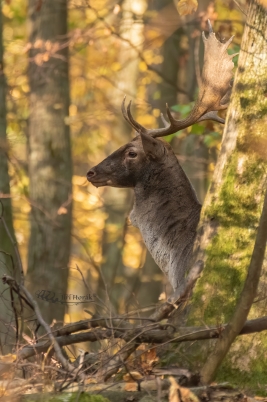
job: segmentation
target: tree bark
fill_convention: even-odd
[[[227,116],[220,155],[216,167],[214,177],[203,207],[198,236],[195,247],[194,259],[205,261],[205,270],[195,289],[189,320],[203,322],[209,325],[213,323],[228,322],[233,315],[246,275],[247,267],[249,266],[262,208],[266,179],[267,158],[266,153],[266,128],[267,119],[266,115],[267,101],[266,95],[267,43],[267,32],[266,28],[267,18],[266,10],[257,1],[252,0],[249,7],[246,25],[242,41],[238,65],[234,83],[233,92]],[[247,353],[239,342],[239,355],[246,353],[246,358],[251,359],[253,354],[260,360],[255,343]],[[265,306],[264,300],[253,305],[251,312],[251,317],[260,316]],[[260,291],[266,280],[266,267],[264,267],[260,283]]]
[[[254,299],[256,294],[261,272],[266,247],[267,237],[267,192],[266,190],[263,208],[258,230],[255,244],[245,284],[233,315],[229,323],[216,344],[213,353],[208,358],[201,371],[201,379],[204,384],[209,384],[213,379],[221,363],[229,350],[231,345],[240,332],[244,325]]]
[[[41,8],[37,9],[36,0],[30,0],[28,13],[30,34],[29,38],[32,48],[30,52],[29,78],[30,86],[29,153],[29,166],[31,210],[30,219],[31,228],[28,256],[28,268],[26,285],[33,295],[39,290],[45,289],[59,294],[66,293],[68,280],[68,266],[71,242],[71,216],[72,168],[69,127],[65,122],[69,108],[69,92],[67,35],[67,0],[48,0],[42,3]],[[54,319],[58,321],[64,319],[65,305],[58,305],[56,309],[52,309],[48,303],[42,302],[40,306],[45,321],[49,323]],[[59,49],[51,54],[51,49]]]
[[[8,144],[6,130],[7,126],[6,119],[6,80],[4,72],[3,57],[4,53],[3,40],[3,27],[2,2],[0,5],[0,199],[1,203],[0,208],[0,216],[3,216],[9,232],[13,240],[15,241],[15,236],[12,217],[12,208],[10,194],[10,181],[8,169]],[[8,292],[4,292],[4,287],[1,281],[0,286],[0,292],[1,296],[0,303],[0,353],[5,353],[10,352],[14,343],[14,332],[9,326],[14,318],[13,312],[11,306],[10,296]],[[0,270],[2,274],[8,273],[19,279],[20,275],[20,268],[16,261],[14,248],[11,240],[8,235],[4,225],[0,218]]]

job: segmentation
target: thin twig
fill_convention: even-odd
[[[81,380],[84,380],[84,376],[80,374],[76,368],[71,364],[67,360],[63,355],[59,345],[51,330],[50,326],[47,324],[43,318],[38,305],[26,288],[21,284],[20,288],[26,296],[28,300],[33,307],[37,318],[39,322],[43,327],[46,331],[55,351],[57,358],[62,365],[68,372],[76,374]],[[5,275],[2,279],[4,284],[7,284],[13,288],[15,282],[14,278]]]
[[[237,1],[238,0],[234,0],[234,2],[243,14],[247,17],[247,14],[244,10],[239,4]]]

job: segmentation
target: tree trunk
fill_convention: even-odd
[[[246,280],[241,294],[232,317],[217,342],[213,351],[209,356],[200,373],[202,383],[209,384],[214,378],[219,367],[230,348],[231,345],[242,329],[245,323],[257,291],[266,248],[267,236],[267,190],[265,193],[264,203],[254,248],[250,263]]]
[[[131,207],[132,199],[132,193],[127,189],[122,189],[106,188],[103,197],[105,205],[105,211],[108,217],[105,223],[102,245],[102,251],[103,261],[101,266],[102,272],[106,282],[110,299],[115,308],[124,311],[124,303],[131,293],[125,270],[122,260],[122,256],[126,224],[126,219]],[[120,36],[127,41],[121,41],[121,47],[118,61],[121,67],[115,78],[116,85],[110,93],[110,101],[115,110],[120,111],[121,103],[125,94],[129,94],[132,99],[136,97],[136,93],[137,89],[136,85],[139,71],[139,57],[136,49],[140,50],[143,42],[143,23],[142,16],[146,8],[146,0],[140,0],[133,2],[130,0],[125,0],[122,5],[122,18],[120,24]],[[107,145],[107,155],[116,149],[118,144],[122,145],[131,140],[131,127],[125,121],[121,114],[116,117],[116,123],[112,125],[112,142]],[[117,143],[114,147],[114,137]],[[120,278],[116,284],[116,279]],[[128,40],[133,46],[129,45]]]
[[[1,203],[0,208],[0,216],[3,216],[8,229],[13,240],[15,239],[12,216],[12,208],[10,194],[10,185],[8,169],[8,145],[6,131],[6,81],[4,73],[3,58],[4,51],[3,44],[3,29],[2,6],[2,2],[0,5],[0,199]],[[12,347],[11,345],[14,344],[14,334],[13,330],[9,328],[10,323],[14,324],[13,320],[14,316],[11,307],[10,297],[5,285],[4,286],[0,280],[0,291],[1,295],[0,304],[0,353],[5,353],[10,352]],[[20,269],[18,266],[15,256],[14,247],[10,238],[9,237],[2,221],[0,219],[0,270],[1,276],[6,273],[9,273],[18,279],[20,275]]]
[[[29,165],[31,212],[31,228],[28,257],[28,268],[26,285],[34,296],[38,290],[45,290],[53,292],[58,296],[67,292],[68,273],[71,239],[71,215],[72,169],[69,126],[65,122],[69,108],[68,50],[66,45],[67,23],[67,0],[48,0],[42,3],[39,10],[35,0],[29,0],[29,21],[31,50],[29,71],[30,91],[29,146]],[[53,319],[64,320],[65,304],[59,304],[53,309],[51,304],[40,300],[40,306],[44,318],[49,324]],[[53,55],[53,49],[58,50]]]
[[[232,316],[244,282],[249,265],[261,213],[267,175],[266,130],[267,118],[266,114],[267,106],[266,90],[267,52],[267,17],[266,10],[257,1],[251,0],[248,13],[230,105],[228,111],[221,149],[212,184],[203,206],[198,238],[196,244],[194,258],[204,260],[205,264],[204,272],[195,289],[189,320],[201,323],[218,325],[222,322],[228,322]],[[240,370],[245,367],[251,367],[256,361],[258,370],[264,363],[260,356],[264,355],[264,344],[260,345],[261,335],[257,335],[254,339],[248,337],[246,341],[240,340],[234,347],[228,366],[223,375],[231,380],[233,367]],[[262,301],[254,304],[251,310],[251,317],[259,316],[266,307],[266,295],[261,293]],[[266,286],[266,265],[261,276],[259,291]],[[202,347],[197,350],[198,357],[202,358],[207,354]]]

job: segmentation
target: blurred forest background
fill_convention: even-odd
[[[201,0],[195,13],[185,16],[175,0],[68,0],[14,0],[2,1],[2,22],[1,69],[4,64],[4,72],[1,76],[0,192],[4,210],[4,216],[12,237],[17,240],[25,275],[25,284],[33,294],[43,289],[60,294],[96,294],[94,303],[71,305],[50,304],[43,301],[39,303],[47,322],[56,321],[72,322],[84,318],[84,306],[94,313],[99,308],[106,312],[122,313],[156,303],[160,294],[168,289],[166,279],[147,252],[138,230],[129,224],[127,217],[131,208],[133,193],[129,190],[113,188],[94,188],[85,178],[87,170],[130,139],[133,133],[122,117],[120,106],[124,95],[133,100],[135,116],[139,122],[149,128],[161,125],[160,113],[165,111],[166,101],[177,117],[183,118],[189,113],[197,93],[203,50],[200,32],[207,29],[207,19],[211,20],[215,32],[223,39],[235,35],[229,51],[235,54],[239,49],[245,18],[240,8],[246,1],[222,0]],[[211,121],[198,124],[166,138],[171,144],[197,192],[199,200],[203,202],[215,164],[220,145],[223,126]],[[4,228],[4,224],[0,221],[0,250],[13,255],[17,265],[15,250]],[[9,256],[2,252],[0,256],[0,272],[12,274],[12,266]],[[10,304],[5,290],[1,301],[6,307]],[[9,308],[5,315],[10,322],[13,314]]]

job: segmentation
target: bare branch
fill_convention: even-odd
[[[33,298],[26,288],[25,288],[21,283],[20,288],[24,293],[30,303],[33,307],[37,318],[40,324],[43,326],[47,333],[50,340],[50,342],[53,346],[56,355],[59,361],[66,370],[77,375],[80,379],[84,379],[82,375],[78,374],[78,370],[71,364],[67,361],[63,355],[59,345],[51,330],[50,326],[44,321],[37,303]],[[16,284],[16,282],[13,278],[6,275],[2,278],[4,284],[8,284],[9,285],[12,290],[15,282]]]

